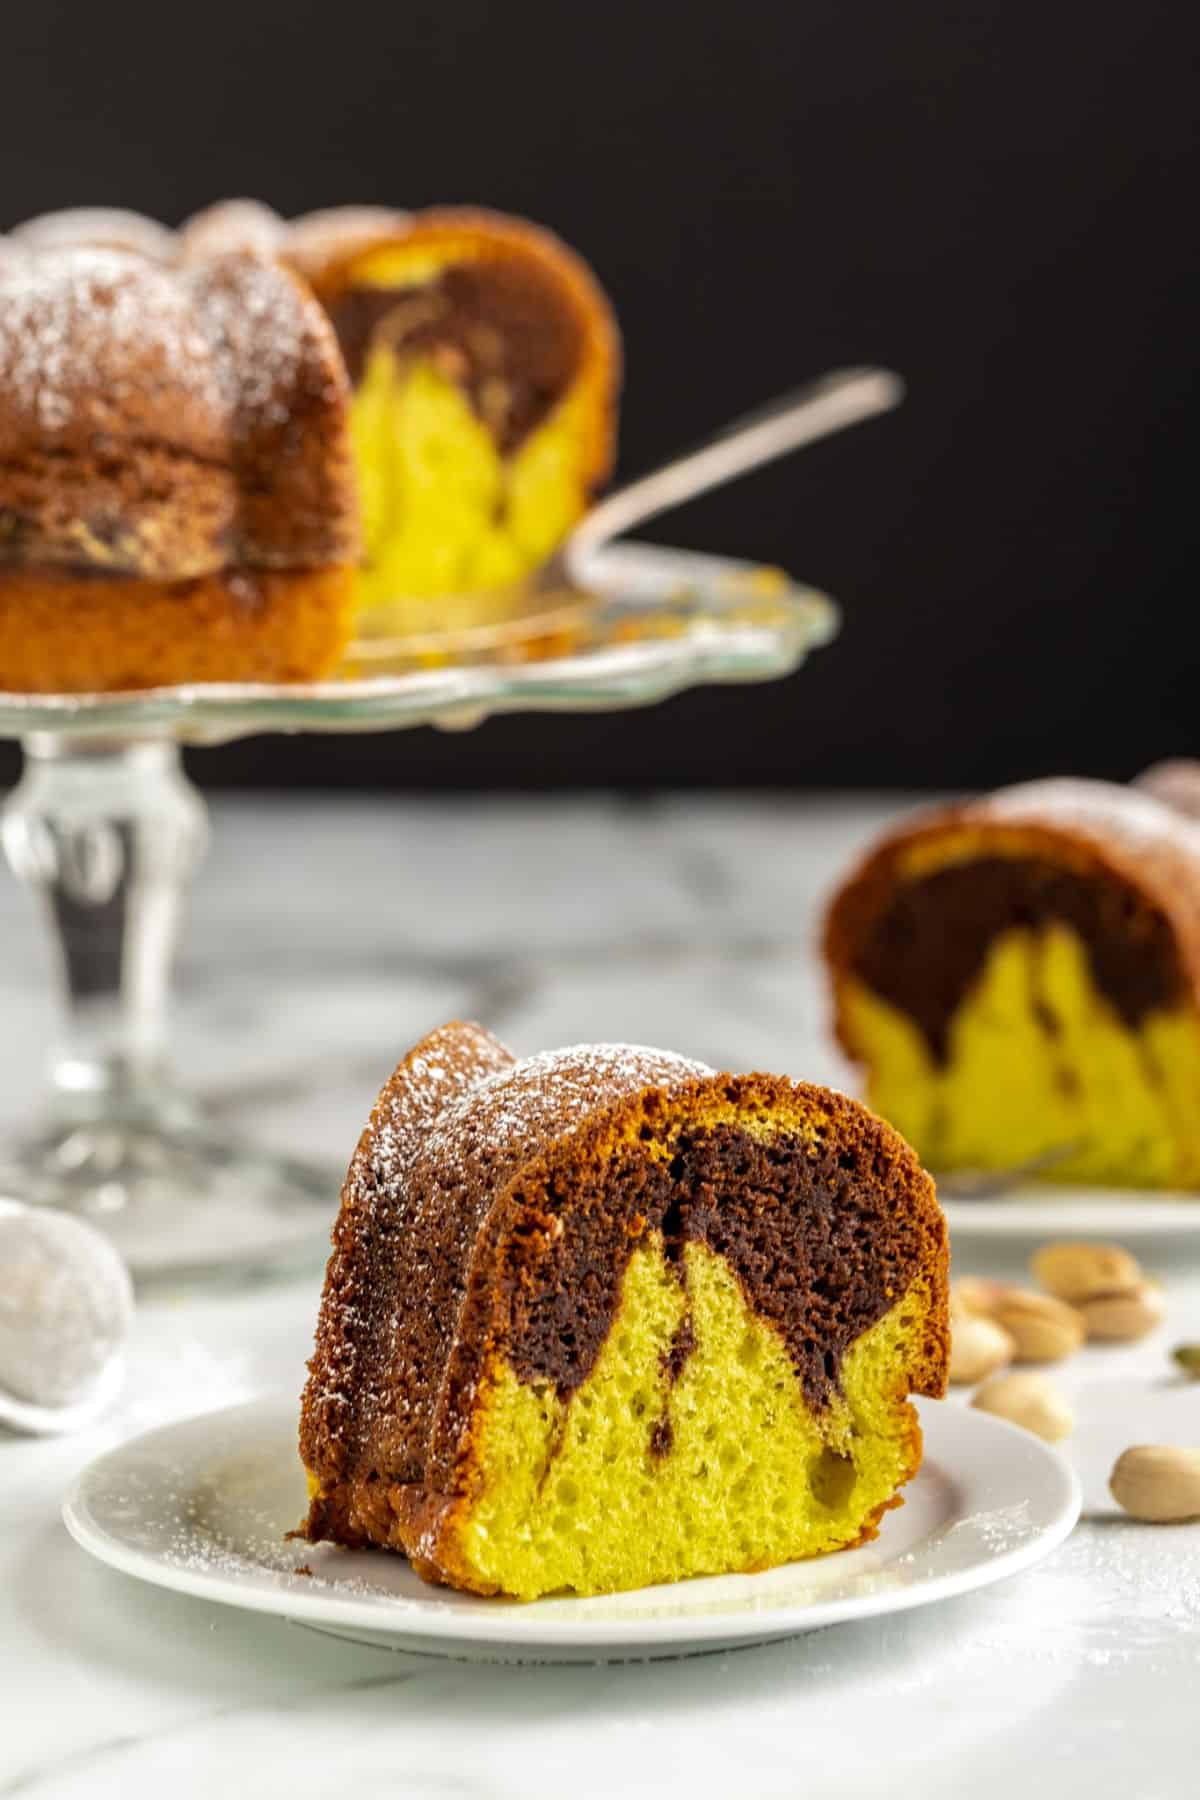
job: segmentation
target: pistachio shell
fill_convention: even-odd
[[[1085,1338],[1085,1325],[1082,1315],[1074,1308],[1048,1295],[1014,1289],[1005,1293],[991,1315],[1015,1341],[1015,1360],[1019,1363],[1061,1361],[1079,1349]]]
[[[1030,1372],[999,1375],[984,1383],[970,1403],[973,1407],[1006,1419],[1049,1442],[1056,1442],[1069,1435],[1074,1426],[1074,1414],[1064,1395],[1044,1376]]]
[[[1136,1287],[1142,1278],[1142,1271],[1137,1259],[1120,1245],[1079,1242],[1054,1242],[1041,1247],[1031,1259],[1031,1271],[1036,1282],[1050,1294],[1064,1301],[1078,1303],[1098,1295],[1116,1293]]]
[[[1080,1306],[1089,1340],[1113,1342],[1133,1342],[1143,1337],[1166,1317],[1166,1299],[1161,1289],[1145,1281],[1127,1292],[1099,1295],[1085,1301]]]
[[[951,1329],[951,1354],[949,1368],[949,1381],[954,1384],[973,1385],[1007,1365],[1013,1360],[1016,1346],[1010,1334],[990,1318],[968,1313],[952,1314]]]
[[[1124,1451],[1115,1465],[1110,1478],[1110,1492],[1125,1512],[1143,1521],[1159,1523],[1177,1522],[1200,1517],[1200,1449],[1171,1446],[1134,1446]]]

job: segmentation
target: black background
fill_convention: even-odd
[[[1192,421],[1200,318],[1195,101],[1200,9],[1181,3],[936,0],[612,0],[591,9],[567,0],[394,0],[387,6],[265,0],[154,7],[46,1],[5,12],[0,140],[0,215],[8,221],[66,203],[126,204],[173,220],[222,193],[256,193],[288,212],[349,200],[489,202],[551,223],[590,258],[618,304],[628,348],[622,470],[633,474],[786,385],[845,361],[886,360],[909,378],[904,412],[830,443],[671,518],[663,539],[780,562],[839,597],[846,617],[840,642],[789,682],[752,690],[699,692],[640,715],[495,721],[474,734],[403,733],[376,739],[253,741],[197,759],[208,779],[399,785],[725,783],[971,785],[1060,768],[1122,776],[1161,753],[1197,751],[1196,479]]]

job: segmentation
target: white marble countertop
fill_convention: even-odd
[[[140,1586],[92,1562],[67,1539],[57,1508],[71,1476],[100,1450],[153,1424],[273,1389],[298,1393],[315,1309],[315,1281],[234,1295],[166,1295],[141,1306],[128,1386],[116,1412],[82,1436],[53,1442],[0,1437],[0,1794],[55,1800],[151,1795],[341,1796],[353,1790],[436,1797],[830,1793],[842,1800],[901,1792],[980,1800],[1021,1792],[1168,1800],[1196,1793],[1196,1686],[1200,1657],[1200,1525],[1158,1529],[1097,1516],[1040,1568],[975,1597],[731,1655],[649,1665],[514,1668],[441,1662],[329,1641],[295,1627]],[[887,810],[870,802],[358,800],[222,802],[184,953],[178,1019],[180,1065],[236,1125],[298,1148],[344,1158],[394,1057],[420,1032],[454,1013],[481,1017],[522,1051],[585,1038],[655,1041],[726,1066],[769,1066],[820,1079],[846,1079],[822,1034],[823,1003],[810,952],[814,904],[835,869]],[[25,894],[0,876],[0,1129],[28,1109],[52,1023],[41,940]],[[1164,1367],[1163,1334],[1134,1351],[1085,1352],[1081,1380],[1112,1409],[1110,1430],[1131,1442]],[[1178,1241],[1145,1251],[1170,1288],[1169,1338],[1200,1338],[1200,1262]],[[960,1246],[959,1268],[1004,1268],[993,1253]]]

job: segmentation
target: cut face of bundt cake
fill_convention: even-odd
[[[583,1047],[519,1061],[478,1027],[454,1024],[432,1034],[404,1060],[382,1093],[348,1171],[302,1411],[300,1450],[311,1481],[307,1538],[403,1550],[424,1577],[481,1593],[598,1592],[776,1564],[867,1540],[920,1461],[920,1432],[908,1395],[944,1391],[947,1351],[945,1228],[930,1181],[903,1140],[857,1103],[822,1089],[768,1076],[725,1076],[667,1053],[616,1046]]]
[[[448,210],[416,213],[406,223],[314,268],[311,231],[298,233],[297,246],[337,332],[354,388],[353,423],[368,554],[362,589],[366,606],[388,606],[412,596],[451,596],[516,584],[557,548],[609,471],[613,453],[620,352],[612,312],[589,270],[559,240],[523,222],[484,212]]]
[[[351,628],[359,538],[344,370],[326,317],[299,280],[276,262],[246,254],[217,258],[180,271],[135,250],[73,246],[41,248],[0,241],[0,690],[61,692],[137,688],[186,681],[288,680],[320,675],[336,662]]]
[[[1012,788],[980,801],[922,817],[880,842],[841,888],[827,916],[826,947],[841,1043],[866,1072],[868,1098],[935,1168],[1004,1168],[1045,1156],[1053,1178],[1179,1188],[1200,1187],[1200,828],[1147,793],[1103,782],[1055,780]]]

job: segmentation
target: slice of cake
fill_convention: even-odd
[[[947,1239],[932,1184],[898,1134],[855,1102],[823,1089],[766,1075],[730,1076],[658,1050],[588,1046],[519,1061],[479,1027],[453,1023],[418,1044],[383,1089],[349,1170],[334,1235],[300,1430],[312,1501],[302,1536],[351,1546],[378,1545],[405,1552],[425,1578],[485,1594],[594,1593],[729,1571],[755,1570],[868,1540],[921,1460],[921,1437],[910,1393],[942,1394],[947,1364]]]
[[[884,838],[853,872],[831,904],[825,936],[840,1041],[865,1072],[868,1097],[934,1168],[1002,1168],[1047,1157],[1046,1174],[1062,1180],[1186,1188],[1200,1186],[1200,827],[1147,792],[1110,783],[1063,779],[1018,786],[977,802],[924,815]]]

